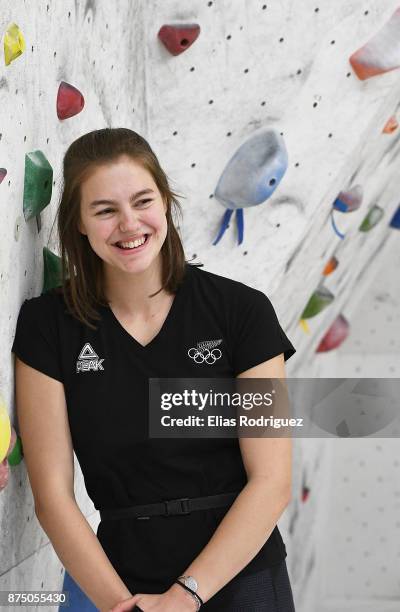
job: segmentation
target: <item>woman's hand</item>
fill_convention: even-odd
[[[194,612],[197,608],[195,600],[184,588],[177,584],[173,584],[168,591],[161,594],[136,594],[132,597],[122,601],[112,608],[109,612],[131,612],[137,604],[143,612]]]

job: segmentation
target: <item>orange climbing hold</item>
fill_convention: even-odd
[[[57,115],[60,120],[67,119],[80,113],[84,106],[84,98],[81,92],[76,88],[70,84],[62,81],[59,87],[57,97]]]
[[[400,67],[400,40],[399,36],[400,24],[400,8],[398,8],[384,26],[367,43],[354,53],[351,56],[349,60],[356,74],[361,81],[377,75],[396,69]]]
[[[200,26],[197,24],[184,24],[180,25],[163,25],[160,29],[158,33],[159,38],[170,53],[175,56],[180,54],[187,50],[195,41],[198,37],[200,33]]]
[[[330,275],[337,267],[339,263],[336,257],[334,256],[333,255],[326,265],[323,271],[323,275],[326,276]]]
[[[398,126],[398,122],[395,115],[391,116],[383,128],[383,133],[390,134],[397,130]]]

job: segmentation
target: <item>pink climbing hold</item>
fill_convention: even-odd
[[[7,174],[7,170],[4,168],[0,168],[0,185],[1,183]]]
[[[350,56],[349,60],[356,74],[361,81],[377,75],[396,69],[400,67],[400,39],[399,35],[400,25],[400,8],[398,8],[382,28],[363,46]]]
[[[335,320],[330,327],[321,341],[316,350],[317,353],[326,352],[334,349],[340,346],[347,337],[349,333],[350,328],[348,322],[343,315],[340,314]]]
[[[198,37],[200,32],[200,26],[197,24],[184,24],[180,25],[163,25],[160,29],[158,33],[159,38],[170,53],[175,56],[180,54],[187,50],[195,41]]]
[[[59,87],[57,97],[57,115],[60,120],[66,119],[74,116],[81,112],[84,106],[84,98],[81,92],[76,88],[70,84],[62,81]]]

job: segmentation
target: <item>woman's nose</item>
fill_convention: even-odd
[[[121,211],[120,217],[120,221],[119,223],[121,231],[126,231],[134,229],[139,227],[140,225],[139,212],[132,209],[128,210]]]

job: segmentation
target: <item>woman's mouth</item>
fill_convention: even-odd
[[[122,255],[126,254],[130,254],[138,252],[140,252],[145,249],[148,242],[149,242],[150,234],[144,234],[145,239],[143,243],[137,246],[121,246],[121,242],[126,245],[133,245],[133,242],[126,242],[122,241],[117,244],[114,244],[113,247],[117,249],[119,253],[123,254]]]

